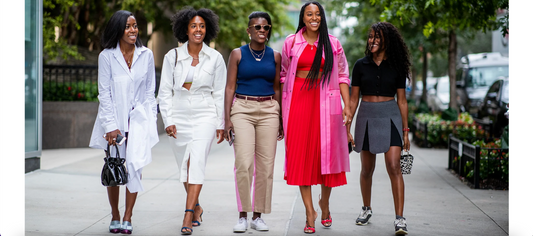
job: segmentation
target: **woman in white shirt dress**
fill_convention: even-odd
[[[142,169],[151,161],[151,149],[158,141],[156,126],[156,120],[157,114],[155,96],[155,71],[153,54],[151,50],[143,46],[140,40],[136,20],[132,13],[128,11],[120,10],[113,14],[106,27],[102,37],[102,45],[105,49],[100,54],[98,60],[98,90],[99,108],[89,147],[107,150],[107,145],[116,145],[117,134],[127,137],[126,142],[119,147],[120,157],[125,158],[129,175],[126,187],[126,200],[124,216],[121,223],[119,207],[119,186],[107,187],[108,198],[111,206],[112,220],[108,230],[113,233],[131,234],[133,229],[131,221],[134,206],[138,192],[143,191],[141,180]],[[115,148],[113,146],[110,151],[113,157]],[[148,145],[137,145],[143,143]]]
[[[174,35],[183,46],[170,50],[165,56],[162,68],[161,81],[158,97],[162,118],[180,170],[180,181],[184,183],[187,195],[185,215],[183,221],[182,234],[192,234],[192,226],[200,226],[203,210],[199,204],[198,199],[204,180],[206,162],[215,134],[219,144],[223,141],[224,119],[223,107],[226,78],[226,70],[225,63],[221,54],[207,45],[211,40],[215,38],[219,30],[218,23],[218,16],[209,9],[201,9],[197,11],[190,7],[186,7],[171,17]]]

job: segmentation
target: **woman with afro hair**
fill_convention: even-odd
[[[391,182],[396,216],[395,224],[395,231],[397,235],[407,234],[406,220],[403,216],[404,198],[404,183],[401,171],[400,160],[402,150],[410,150],[410,145],[408,134],[408,107],[406,97],[406,79],[410,79],[410,57],[409,52],[399,32],[392,24],[385,22],[380,22],[372,25],[368,36],[365,58],[358,59],[353,68],[352,77],[351,111],[355,112],[359,107],[354,135],[349,134],[349,141],[354,144],[354,150],[360,154],[361,162],[360,185],[363,201],[362,211],[356,221],[356,225],[366,225],[372,214],[371,199],[372,177],[375,167],[377,153],[384,153],[387,171]],[[363,96],[358,107],[360,94]],[[351,125],[350,121],[348,131]]]
[[[216,135],[217,143],[223,142],[224,120],[224,95],[226,80],[226,70],[225,63],[221,54],[207,45],[215,38],[219,30],[218,17],[214,12],[208,9],[196,10],[190,7],[185,7],[171,18],[173,34],[183,46],[172,49],[165,55],[161,75],[161,84],[159,90],[158,97],[161,114],[180,172],[180,180],[184,185],[187,194],[185,214],[181,234],[192,234],[192,226],[200,226],[202,218],[203,210],[199,203],[199,196],[204,180],[207,157],[210,151],[212,142]]]

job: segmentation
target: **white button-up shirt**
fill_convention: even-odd
[[[98,117],[106,133],[118,129],[128,133],[128,120],[131,110],[138,104],[142,104],[147,100],[152,108],[152,114],[155,120],[157,116],[157,111],[155,97],[155,71],[153,55],[152,51],[145,47],[136,47],[134,54],[130,71],[120,50],[118,43],[115,49],[105,49],[100,53],[98,63],[98,87],[99,93],[98,97],[100,104],[99,106]]]
[[[189,91],[192,93],[199,93],[210,94],[213,98],[215,104],[217,117],[216,125],[217,129],[224,129],[224,95],[227,75],[225,63],[221,54],[217,51],[204,43],[199,54],[199,64],[195,67],[190,66],[193,59],[189,54],[187,49],[188,42],[177,48],[178,59],[176,64],[176,53],[174,48],[165,55],[161,75],[161,81],[158,96],[159,106],[161,114],[165,127],[173,125],[172,116],[172,110],[173,98],[176,102],[179,98],[181,89],[184,83],[190,68],[195,68],[193,82]],[[172,95],[172,90],[174,90],[174,98]]]

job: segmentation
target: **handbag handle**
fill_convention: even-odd
[[[105,149],[106,157],[107,158],[111,158],[110,153],[110,146],[108,142],[107,147],[106,151]],[[120,155],[119,150],[117,145],[112,145],[115,146],[117,155],[117,158],[120,158]]]

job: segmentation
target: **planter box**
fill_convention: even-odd
[[[42,137],[42,141],[43,149],[69,148],[88,147],[95,120],[97,115],[99,102],[61,102],[43,101],[43,113],[42,120],[43,124]],[[158,116],[158,133],[164,133],[164,128],[159,113]]]
[[[462,179],[467,181],[474,189],[479,189],[482,182],[486,184],[480,187],[493,189],[497,185],[496,189],[508,189],[508,160],[509,162],[508,155],[509,149],[497,148],[483,148],[464,141],[450,135],[449,138],[449,145],[448,149],[449,153],[448,169],[453,171]]]

